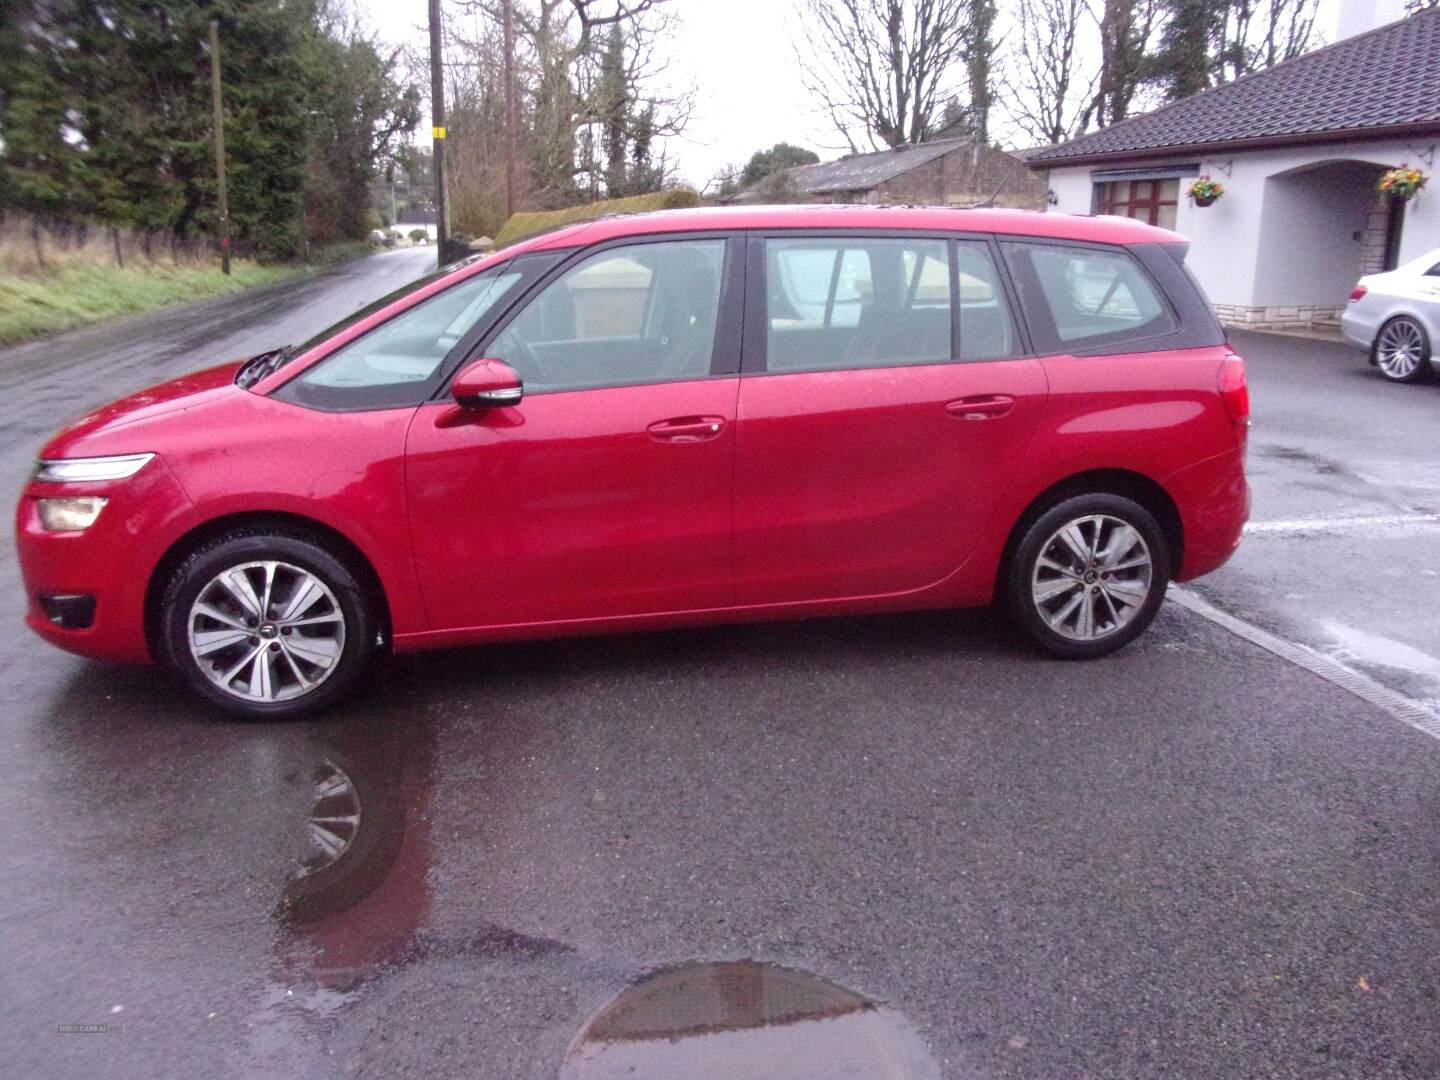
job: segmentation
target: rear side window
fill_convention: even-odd
[[[773,239],[766,242],[766,364],[768,371],[809,371],[879,367],[946,362],[951,358],[951,270],[947,242],[938,239],[858,238]]]
[[[1092,351],[1112,347],[1121,349],[1130,343],[1173,333],[1178,324],[1157,286],[1132,254],[1116,248],[1096,248],[1011,242],[1002,245],[1027,296],[1027,314],[1033,322],[1049,322],[1054,345],[1069,351]]]
[[[1008,301],[989,245],[982,241],[961,241],[956,244],[958,277],[960,357],[964,360],[993,360],[1014,357],[1019,351],[1016,332]]]

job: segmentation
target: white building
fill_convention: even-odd
[[[1227,323],[1266,327],[1336,323],[1356,279],[1440,247],[1440,179],[1407,203],[1382,195],[1376,185],[1386,169],[1405,164],[1433,176],[1440,142],[1440,10],[1432,10],[1351,36],[1279,65],[1029,156],[1030,166],[1045,171],[1056,210],[1077,213],[1113,213],[1139,218],[1183,233],[1193,242],[1187,261]],[[1347,1],[1341,9],[1341,31],[1390,13],[1384,0]],[[1210,207],[1196,206],[1184,193],[1200,174],[1223,183],[1226,193]]]

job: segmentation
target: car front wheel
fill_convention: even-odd
[[[1044,512],[1025,529],[1008,564],[1003,585],[1005,599],[1015,621],[1030,639],[1052,655],[1075,659],[1094,658],[1113,652],[1137,637],[1155,617],[1169,581],[1171,556],[1166,540],[1152,514],[1133,500],[1113,494],[1090,494],[1068,498]]]
[[[352,568],[334,553],[310,538],[238,529],[193,551],[175,571],[164,594],[161,611],[164,656],[185,682],[202,697],[234,715],[247,719],[287,719],[315,712],[338,700],[363,674],[375,651],[377,626],[371,603]]]
[[[1385,323],[1377,335],[1375,346],[1375,363],[1380,373],[1390,381],[1408,383],[1422,381],[1430,375],[1431,343],[1423,326],[1410,316],[1398,316]]]

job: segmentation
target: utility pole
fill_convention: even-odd
[[[436,188],[437,230],[437,260],[439,265],[445,265],[447,233],[444,164],[445,135],[445,116],[443,58],[443,37],[441,17],[441,0],[429,0],[430,63],[431,67],[431,105],[433,132],[433,164]]]
[[[502,21],[504,64],[505,152],[506,204],[507,217],[515,213],[516,161],[516,131],[513,15],[513,0],[502,0]]]
[[[209,28],[210,41],[214,144],[218,187],[219,217],[218,221],[223,273],[230,276],[230,244],[223,122],[220,55],[218,20],[211,20]]]

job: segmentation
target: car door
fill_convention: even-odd
[[[726,239],[658,237],[610,245],[567,261],[474,355],[504,360],[524,379],[524,396],[517,405],[475,412],[441,399],[418,410],[407,439],[407,484],[417,573],[431,627],[438,630],[609,618],[726,606],[732,599],[732,481],[739,340],[737,309],[742,297],[743,259]]]
[[[976,545],[1026,451],[1047,392],[1043,369],[1023,349],[991,243],[985,239],[853,234],[770,237],[750,240],[745,370],[740,389],[736,470],[736,597],[740,604],[783,603],[890,594],[922,589],[954,572]]]

